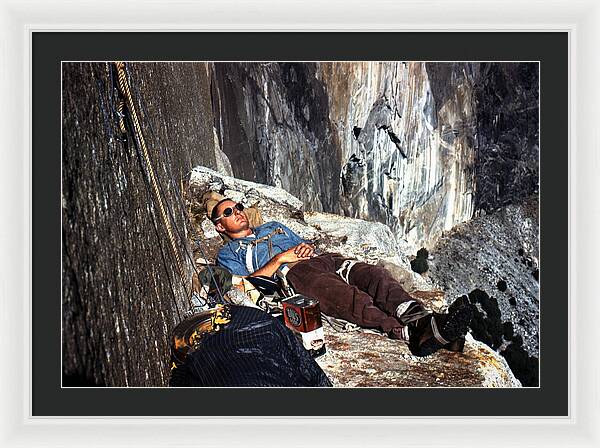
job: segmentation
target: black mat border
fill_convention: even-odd
[[[568,33],[511,33],[301,33],[161,33],[34,32],[32,37],[33,133],[33,354],[33,416],[40,416],[318,416],[566,416],[568,408],[568,195]],[[332,389],[184,389],[60,389],[60,382],[61,224],[60,217],[60,61],[119,60],[322,60],[541,61],[541,290],[544,298],[541,313],[541,387],[532,389]]]

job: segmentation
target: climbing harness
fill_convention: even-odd
[[[278,227],[269,234],[255,240],[245,243],[240,242],[239,248],[246,246],[246,252],[245,261],[246,267],[249,273],[252,273],[256,271],[254,264],[258,265],[258,260],[256,255],[253,256],[254,253],[253,248],[257,247],[259,243],[267,241],[268,247],[269,259],[272,259],[274,255],[272,237],[278,234],[283,234],[287,236],[287,234],[283,228]],[[277,276],[280,286],[281,292],[285,297],[289,297],[295,294],[293,289],[287,280],[286,275],[289,270],[289,266],[284,266],[276,270],[275,275]]]
[[[278,227],[269,234],[257,239],[247,242],[239,242],[238,250],[243,247],[247,248],[246,249],[245,264],[248,271],[251,274],[257,270],[254,267],[255,263],[257,266],[258,262],[257,256],[254,253],[254,248],[258,246],[258,244],[267,241],[268,247],[269,258],[273,258],[273,247],[271,238],[278,234],[283,234],[287,235],[285,231],[280,227]]]

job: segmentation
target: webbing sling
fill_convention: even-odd
[[[267,241],[268,245],[269,257],[272,258],[273,256],[273,251],[271,238],[277,234],[287,234],[280,226],[273,231],[267,235],[258,239],[249,242],[245,245],[246,249],[245,264],[250,275],[255,271],[253,260],[253,248],[263,241]],[[240,241],[240,248],[242,244]]]
[[[246,246],[246,255],[245,260],[246,268],[248,271],[251,275],[254,271],[252,259],[253,252],[252,247],[254,247],[250,244]]]

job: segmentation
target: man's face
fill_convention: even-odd
[[[249,229],[249,222],[244,211],[240,211],[235,208],[236,202],[232,201],[226,201],[218,205],[217,215],[222,217],[220,218],[215,225],[217,231],[227,234],[234,234]],[[229,217],[222,216],[224,210],[229,207],[233,208],[233,212]]]

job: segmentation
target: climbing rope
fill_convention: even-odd
[[[182,281],[186,277],[183,270],[181,258],[176,244],[170,220],[168,219],[163,199],[158,187],[157,180],[148,152],[146,144],[138,118],[129,85],[124,62],[115,62],[117,71],[119,88],[124,98],[128,110],[130,115],[136,140],[141,148],[146,168],[148,173],[154,199],[158,206],[159,211],[167,232],[168,239],[176,261],[176,267]],[[122,107],[118,107],[118,112],[122,113]],[[120,123],[121,131],[124,125]]]
[[[142,96],[137,89],[135,83],[130,86],[133,91],[133,94],[139,98],[141,116],[142,120],[146,118],[146,123],[152,138],[158,139],[146,108],[143,101],[141,100]],[[215,287],[217,294],[222,302],[224,299],[224,294],[217,280],[214,271],[208,263],[205,267],[209,273],[211,279]],[[188,247],[185,243],[183,246],[184,252],[191,264],[194,270],[196,275],[200,274],[193,256],[190,252]],[[180,197],[183,197],[183,186],[178,184],[173,175],[172,171],[168,170],[173,188]],[[175,230],[178,236],[182,241],[186,239],[177,226],[174,226]],[[204,259],[208,259],[204,250],[201,244],[196,244]],[[172,221],[175,222],[174,215],[170,207],[166,206],[167,210]],[[159,180],[158,185],[163,195],[165,195],[165,189]],[[162,149],[163,157],[167,158],[167,153]],[[196,309],[192,303],[190,310]],[[124,122],[122,126],[124,127]]]
[[[165,206],[162,196],[165,192],[156,176],[150,160],[146,143],[141,127],[140,122],[134,103],[130,85],[127,76],[126,66],[124,62],[115,62],[117,74],[119,89],[124,99],[117,104],[117,114],[119,118],[119,128],[122,133],[126,132],[124,108],[125,110],[125,106],[130,113],[131,122],[135,136],[137,142],[144,160],[148,175],[152,193],[159,210],[163,222],[167,231],[168,238],[175,260],[176,267],[183,285],[187,283],[180,254],[176,244],[173,228],[171,221],[175,221],[173,214],[168,206]],[[207,265],[210,275],[215,285],[218,295],[223,299],[223,294],[214,275],[213,270]],[[195,273],[199,273],[192,256],[184,245],[186,254],[190,260]],[[192,302],[193,293],[189,293],[188,298],[192,309],[194,305]],[[181,240],[183,237],[175,225],[175,230]],[[152,126],[150,126],[150,130],[153,136],[154,132]],[[142,103],[142,112],[146,112]],[[200,249],[204,257],[204,251],[200,246]],[[177,185],[174,181],[174,186],[177,191]]]

